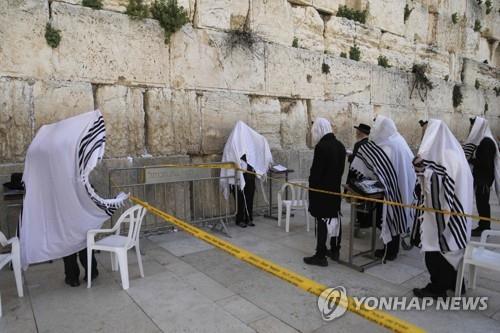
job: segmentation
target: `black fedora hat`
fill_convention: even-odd
[[[22,178],[23,174],[21,173],[12,173],[10,182],[4,183],[3,186],[9,189],[14,190],[24,190],[24,186],[22,182]]]
[[[357,126],[354,126],[354,128],[368,135],[370,134],[371,128],[371,127],[365,124],[361,123]]]

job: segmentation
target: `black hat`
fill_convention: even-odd
[[[371,128],[371,127],[365,124],[361,123],[357,126],[354,126],[354,128],[368,135],[370,134]]]
[[[14,190],[24,190],[24,185],[22,182],[22,178],[23,174],[21,173],[12,173],[10,182],[4,183],[3,186],[9,189]]]
[[[473,125],[474,125],[476,118],[475,117],[473,118],[469,118],[470,124]]]
[[[428,121],[420,120],[419,119],[419,123],[421,127],[423,127],[428,124]]]

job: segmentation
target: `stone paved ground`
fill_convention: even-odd
[[[32,266],[25,275],[25,298],[16,298],[13,275],[6,268],[0,274],[0,290],[2,294],[4,317],[0,319],[0,332],[181,332],[374,332],[383,330],[354,314],[347,314],[332,322],[323,322],[317,309],[315,297],[201,242],[183,233],[179,232],[143,238],[142,243],[145,278],[140,279],[134,255],[129,256],[131,282],[129,291],[122,291],[118,274],[110,271],[109,255],[103,253],[97,254],[100,275],[90,290],[84,287],[70,288],[63,283],[63,267],[61,259],[49,264]],[[308,267],[302,263],[302,257],[312,253],[314,246],[314,231],[306,233],[302,215],[297,215],[293,220],[288,234],[271,219],[258,218],[256,227],[244,229],[231,227],[232,242],[297,272],[327,285],[346,287],[350,295],[365,296],[410,296],[412,288],[423,285],[429,280],[419,250],[403,251],[396,262],[372,267],[362,274],[333,262],[326,268]],[[439,312],[431,310],[423,312],[400,312],[394,313],[432,332],[500,332],[500,273],[480,270],[477,290],[468,292],[472,295],[489,296],[489,310],[482,312]],[[500,206],[494,206],[494,215],[500,216]],[[362,240],[357,240],[359,248],[363,248]],[[343,212],[349,212],[346,205]]]

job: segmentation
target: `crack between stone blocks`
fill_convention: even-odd
[[[31,139],[33,139],[35,135],[35,119],[34,100],[34,86],[35,82],[29,84],[30,88],[29,97],[29,104],[30,106],[29,111],[30,127],[31,135]]]
[[[148,127],[149,119],[147,110],[149,109],[149,102],[147,96],[146,97],[148,90],[146,89],[142,91],[141,90],[142,98],[142,106],[144,117],[144,136],[143,140],[144,144],[144,154],[148,156],[148,148],[149,144],[148,135],[149,134]]]

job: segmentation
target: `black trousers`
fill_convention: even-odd
[[[63,258],[64,263],[65,275],[66,279],[73,281],[79,280],[80,272],[79,266],[77,260],[77,255],[79,258],[79,260],[84,269],[87,275],[87,250],[86,248],[78,252],[70,255]],[[93,251],[92,254],[92,270],[91,275],[94,276],[97,274],[97,264]]]
[[[392,238],[390,242],[384,245],[384,248],[387,247],[387,255],[390,256],[396,255],[399,253],[400,241],[400,235],[396,235],[398,236],[392,236]],[[375,208],[376,220],[376,224],[379,229],[381,229],[382,225],[383,208],[383,204],[379,203],[377,203]]]
[[[327,241],[328,233],[327,227],[326,218],[316,218],[317,230],[317,239],[316,252],[316,256],[321,257],[325,257],[327,252],[326,241]],[[330,242],[330,246],[332,251],[340,249],[341,238],[342,234],[342,228],[341,223],[338,237],[331,237]],[[340,223],[340,219],[339,222]]]
[[[455,285],[457,276],[457,272],[455,269],[445,258],[439,251],[434,252],[425,252],[425,263],[430,275],[431,284],[427,287],[433,292],[439,294],[444,294],[448,290],[455,290]]]
[[[476,203],[477,209],[479,216],[490,218],[491,217],[491,213],[489,201],[490,195],[490,186],[486,185],[479,184],[475,184],[475,189]],[[490,229],[490,221],[480,220],[478,224],[480,229]]]
[[[253,221],[253,206],[255,191],[255,175],[244,173],[245,187],[243,191],[238,189],[238,207],[236,218],[237,223],[243,222],[248,223],[249,221]]]

